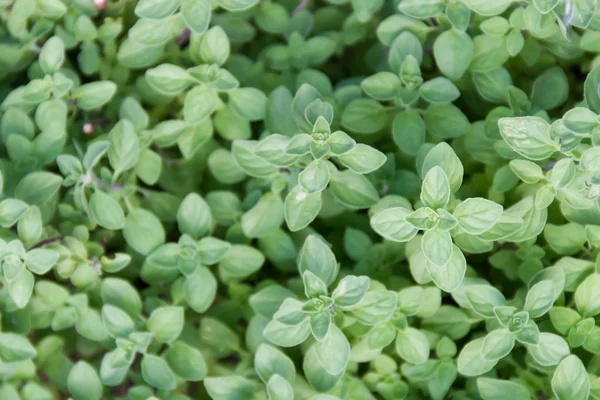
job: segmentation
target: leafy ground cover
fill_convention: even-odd
[[[402,399],[565,400],[600,399],[600,204],[600,6],[596,0],[51,0],[0,0],[0,400],[193,400],[398,400]]]

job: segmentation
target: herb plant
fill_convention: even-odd
[[[0,0],[0,400],[348,400],[455,399],[459,400],[600,399],[600,229],[600,1],[585,0]]]

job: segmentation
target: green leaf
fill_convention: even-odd
[[[554,285],[551,280],[542,280],[531,287],[527,294],[524,310],[529,312],[530,316],[533,318],[537,318],[543,315],[550,310],[557,296],[554,289]]]
[[[421,175],[424,177],[433,167],[438,166],[445,172],[450,184],[451,190],[454,193],[459,189],[462,183],[464,170],[461,162],[452,148],[447,143],[442,142],[431,149],[426,155],[421,168]]]
[[[75,400],[101,400],[103,393],[103,389],[102,384],[95,369],[85,361],[78,361],[71,369],[69,372],[67,383],[69,391]]]
[[[342,126],[352,132],[367,134],[375,133],[383,128],[387,120],[385,110],[383,106],[375,100],[367,99],[355,99],[344,109],[341,122]]]
[[[600,84],[600,67],[596,67],[591,70],[586,78],[584,85],[584,90],[585,100],[588,106],[592,111],[596,112],[600,112],[600,90],[597,88]]]
[[[291,347],[296,346],[302,343],[307,339],[311,332],[308,318],[306,318],[296,325],[288,325],[275,320],[270,321],[264,330],[263,334],[265,338],[276,345],[283,347]]]
[[[126,312],[112,305],[104,305],[102,308],[102,321],[109,335],[115,338],[122,337],[126,337],[135,330],[134,322]]]
[[[393,121],[392,128],[392,136],[395,143],[401,150],[410,155],[416,155],[419,150],[425,141],[425,123],[419,112],[408,109],[397,114]]]
[[[359,209],[369,208],[378,201],[379,195],[371,183],[364,176],[349,170],[336,173],[331,175],[330,185],[331,193],[340,203],[350,208]]]
[[[485,0],[465,0],[464,3],[471,9],[475,12],[484,16],[491,16],[501,14],[510,4],[512,0],[500,0],[494,3],[490,3]]]
[[[177,16],[172,16],[160,20],[145,18],[141,18],[129,29],[129,38],[134,41],[144,46],[159,46],[165,44],[173,35],[179,20]]]
[[[437,287],[447,292],[452,292],[458,288],[463,281],[466,271],[466,260],[461,250],[456,245],[452,245],[452,252],[449,261],[444,265],[440,266],[430,262],[427,263],[427,269]]]
[[[39,56],[40,67],[41,67],[45,74],[51,74],[59,70],[64,62],[65,54],[65,50],[63,41],[58,36],[54,36],[47,40],[42,49]]]
[[[275,374],[269,380],[267,384],[267,392],[270,400],[284,400],[293,399],[293,390],[289,382],[279,375]]]
[[[88,83],[80,86],[72,90],[72,97],[76,102],[78,107],[85,111],[93,110],[101,107],[110,101],[115,94],[118,86],[113,82],[109,81],[98,81],[96,82]]]
[[[321,159],[312,161],[299,175],[298,180],[299,185],[310,194],[323,191],[327,186],[329,182],[330,174],[329,166],[327,165],[327,161]]]
[[[380,72],[367,78],[361,82],[361,87],[367,95],[377,100],[385,101],[394,99],[401,85],[401,82],[397,75],[389,72]]]
[[[526,400],[530,399],[529,391],[522,385],[515,382],[489,378],[477,378],[477,387],[481,396],[484,400],[506,400],[510,399],[519,400]]]
[[[569,308],[561,307],[554,307],[550,310],[549,315],[553,325],[557,331],[563,335],[567,335],[569,330],[577,324],[582,318],[577,311],[573,310]]]
[[[211,16],[211,4],[205,0],[186,0],[182,3],[181,12],[183,19],[187,26],[196,34],[203,34],[208,28]]]
[[[456,81],[463,76],[470,64],[474,53],[474,46],[471,37],[465,33],[450,29],[445,31],[436,38],[433,47],[433,52],[436,63],[441,72],[452,81]]]
[[[296,325],[307,320],[307,316],[302,308],[306,308],[304,303],[300,301],[295,299],[294,296],[286,296],[281,303],[279,307],[273,315],[273,319],[277,321],[285,324]]]
[[[176,341],[170,345],[169,349],[166,354],[166,361],[172,371],[177,375],[185,379],[185,380],[194,382],[203,380],[207,374],[207,366],[204,358],[202,354],[198,349],[180,341]]]
[[[0,202],[0,226],[7,228],[12,226],[23,216],[24,216],[28,209],[28,205],[24,202],[20,200],[14,199],[5,199]]]
[[[465,288],[466,299],[474,312],[479,315],[485,318],[496,318],[499,312],[497,307],[501,308],[506,305],[506,300],[500,291],[499,291],[493,286],[486,284],[471,284]]]
[[[132,123],[127,120],[122,120],[117,124],[116,124],[110,132],[108,138],[111,144],[108,151],[108,157],[111,165],[115,172],[115,176],[134,167],[138,161],[139,147],[139,141]]]
[[[333,107],[329,102],[324,102],[320,99],[315,99],[307,106],[304,112],[305,120],[313,126],[313,132],[327,132],[333,120]],[[331,91],[328,88],[327,91]]]
[[[162,94],[169,96],[174,96],[186,89],[192,84],[194,83],[193,77],[181,67],[171,64],[166,64],[166,63],[147,70],[145,74],[146,81],[150,87]]]
[[[593,316],[600,313],[600,300],[598,295],[600,292],[600,275],[593,273],[579,284],[575,293],[575,301],[578,311],[585,317]]]
[[[360,302],[354,306],[351,310],[352,315],[358,319],[363,325],[373,326],[384,323],[390,319],[396,308],[398,296],[397,292],[389,290],[377,290],[373,291],[367,292]]]
[[[395,348],[399,356],[404,360],[412,364],[421,364],[427,361],[430,349],[428,340],[424,333],[414,328],[409,327],[404,330],[399,330],[396,337]]]
[[[453,249],[452,238],[448,232],[437,229],[432,229],[424,233],[421,244],[423,252],[426,258],[437,267],[445,266],[452,258]]]
[[[294,297],[294,293],[279,285],[274,284],[262,289],[250,296],[249,300],[249,304],[255,313],[270,320],[286,298]]]
[[[446,9],[445,13],[449,20],[452,25],[456,30],[464,32],[468,28],[471,17],[471,11],[464,3],[460,2],[454,2],[446,5]]]
[[[270,132],[278,132],[285,135],[290,136],[294,135],[297,130],[297,125],[294,120],[292,103],[294,99],[293,100],[292,94],[288,88],[284,86],[279,86],[269,94],[265,114],[265,124]]]
[[[363,299],[370,285],[370,280],[368,277],[362,276],[347,275],[341,280],[332,294],[333,299],[336,307],[347,308],[353,307]]]
[[[511,57],[515,57],[522,51],[524,47],[525,39],[519,29],[511,29],[506,38],[506,49],[508,53]]]
[[[240,11],[245,10],[251,7],[256,4],[259,0],[218,0],[217,3],[222,7],[229,11]]]
[[[344,371],[350,359],[350,345],[345,335],[335,325],[331,325],[327,334],[322,342],[316,344],[315,351],[318,359],[325,370],[332,375],[338,374]]]
[[[127,358],[127,354],[122,349],[117,349],[105,354],[102,360],[100,368],[100,377],[103,384],[109,386],[115,386],[123,382],[128,371],[130,362]]]
[[[141,0],[136,6],[134,11],[138,17],[158,19],[162,19],[167,17],[173,14],[180,4],[180,0]]]
[[[360,174],[368,174],[378,169],[386,162],[387,158],[384,154],[370,146],[359,143],[351,150],[337,157],[341,164],[342,164],[353,171]]]
[[[285,199],[284,208],[284,215],[288,228],[293,232],[303,229],[311,223],[317,216],[322,206],[321,192],[309,193],[304,190],[299,184],[294,189],[289,192]]]
[[[30,271],[26,269],[22,269],[20,273],[12,280],[8,284],[8,291],[12,300],[18,308],[24,308],[28,303],[33,291],[34,283],[34,276]],[[1,356],[1,350],[0,353]]]
[[[414,18],[423,19],[434,17],[438,14],[444,12],[445,4],[443,0],[427,0],[423,1],[417,0],[405,0],[400,3],[399,8],[401,12]]]
[[[309,271],[316,275],[323,282],[328,285],[332,283],[336,277],[339,269],[335,256],[328,245],[321,239],[314,235],[309,235],[306,239],[300,251],[298,261],[298,267],[301,274],[305,271]]]
[[[171,343],[179,337],[183,328],[184,320],[184,309],[181,307],[161,307],[154,310],[150,316],[147,324],[148,330],[158,342],[165,343]]]
[[[562,360],[555,371],[551,381],[554,394],[558,400],[580,400],[588,399],[590,388],[590,379],[584,365],[580,359],[574,355],[570,355]]]
[[[143,68],[148,67],[157,62],[164,55],[164,46],[160,45],[150,46],[142,44],[132,40],[126,39],[121,45],[117,57],[120,64],[129,68]]]
[[[418,229],[405,219],[412,213],[412,211],[403,207],[392,207],[379,212],[372,217],[370,223],[373,230],[386,239],[399,242],[405,242],[410,240],[415,237],[418,232]]]
[[[263,195],[255,206],[244,214],[241,219],[241,226],[245,236],[249,238],[260,238],[270,233],[281,225],[284,220],[284,205],[279,194],[267,193]]]
[[[189,193],[184,199],[178,208],[177,215],[178,228],[182,233],[187,234],[196,239],[197,239],[204,235],[212,228],[213,220],[210,208],[204,199],[196,193]]]
[[[211,271],[207,268],[203,266],[199,266],[192,274],[186,277],[184,285],[184,290],[185,298],[190,308],[199,313],[203,313],[208,309],[215,299],[217,288],[217,282]]]
[[[34,249],[27,252],[23,260],[27,266],[28,269],[35,274],[42,275],[48,272],[56,263],[59,259],[59,253],[53,250],[45,249]]]
[[[571,223],[559,226],[552,224],[547,224],[544,230],[544,236],[550,247],[559,254],[564,255],[572,255],[577,253],[586,243],[585,231],[582,225]]]
[[[550,137],[550,124],[540,117],[527,117],[499,118],[498,123],[503,138],[512,150],[531,160],[544,160],[550,157],[554,152],[559,150],[559,145]]]
[[[439,166],[435,166],[428,171],[423,181],[420,198],[425,205],[435,209],[440,208],[444,208],[448,205],[450,198],[450,186],[448,178],[443,169]]]
[[[339,156],[344,154],[352,150],[356,147],[356,143],[354,139],[344,132],[342,131],[335,131],[330,136],[327,141],[327,145],[329,146],[332,153]]]
[[[468,377],[472,377],[481,375],[489,371],[497,364],[498,360],[490,361],[484,360],[481,356],[482,348],[484,340],[483,338],[479,338],[467,343],[460,353],[457,360],[457,367],[459,373]]]
[[[24,177],[19,183],[15,189],[15,197],[16,197],[31,205],[43,205],[47,200],[55,195],[59,190],[63,180],[59,175],[47,172],[33,172]]]
[[[209,117],[217,107],[218,103],[218,99],[216,94],[213,89],[205,85],[198,85],[188,92],[185,98],[183,112],[186,123],[193,125],[199,124]]]
[[[598,124],[597,119],[598,115],[587,108],[583,107],[576,107],[568,111],[567,111],[563,117],[563,122],[565,127],[576,133],[582,134],[586,134],[591,132]]]
[[[277,375],[292,383],[294,382],[296,374],[295,366],[291,359],[283,352],[267,344],[261,344],[256,353],[254,359],[254,366],[259,377],[265,384],[270,380],[272,376]]]
[[[254,17],[256,23],[261,29],[270,33],[277,34],[284,33],[287,29],[291,19],[288,10],[283,5],[276,3],[261,3]]]
[[[473,38],[473,56],[469,68],[471,71],[482,72],[494,70],[500,67],[508,60],[509,56],[507,49],[506,37],[483,34]]]
[[[202,38],[199,49],[199,55],[206,63],[211,64],[223,65],[229,57],[230,53],[230,44],[229,39],[225,31],[219,26],[214,26],[207,31]]]
[[[235,279],[243,279],[259,270],[263,265],[265,261],[264,255],[259,251],[252,247],[244,245],[233,245],[221,260],[219,263],[219,272],[222,279],[226,280]]]
[[[241,88],[229,92],[229,105],[232,111],[242,118],[251,121],[257,121],[265,118],[265,111],[267,104],[267,98],[263,92],[253,88]]]
[[[97,190],[91,197],[89,203],[89,207],[91,215],[94,221],[104,228],[112,230],[117,230],[125,228],[125,217],[122,209],[117,200],[101,191]]]
[[[255,384],[251,381],[240,376],[228,376],[224,377],[212,377],[204,380],[204,384],[211,399],[216,400],[249,400],[252,398],[255,388]],[[221,2],[226,1],[233,2],[238,0],[218,0]]]
[[[286,167],[294,164],[297,160],[296,156],[286,154],[286,148],[291,139],[286,136],[278,134],[271,134],[264,138],[264,139],[257,143],[253,150],[255,155],[263,159],[274,166],[282,167]]]
[[[490,229],[501,217],[503,210],[502,206],[484,198],[469,198],[458,205],[453,212],[454,217],[456,218],[460,227],[466,232],[472,235],[478,235]]]
[[[161,223],[155,215],[148,211],[140,208],[131,211],[126,219],[123,231],[123,235],[127,244],[140,254],[147,255],[165,242],[165,233]]]
[[[470,124],[467,118],[459,108],[451,104],[433,104],[428,107],[423,116],[428,131],[430,135],[437,139],[444,140],[459,137],[465,135],[470,128]]]
[[[509,86],[510,88],[513,82],[511,76],[507,69],[501,67],[490,71],[477,72],[473,72],[473,79],[479,94],[486,100],[496,103],[504,103],[508,98]],[[502,108],[498,108],[496,112],[499,113],[507,112],[509,116],[513,115],[512,110]],[[494,115],[494,110],[490,115],[490,116]]]
[[[26,243],[33,243],[39,239],[43,232],[43,227],[42,216],[40,210],[37,206],[30,206],[18,221],[17,226],[18,236]],[[2,208],[2,204],[0,201],[0,211]]]
[[[409,31],[403,31],[393,40],[388,53],[388,63],[393,70],[401,72],[401,77],[404,80],[403,74],[401,70],[405,68],[405,60],[412,58],[412,61],[407,61],[413,65],[409,68],[417,67],[423,62],[423,47],[418,37]],[[419,79],[417,80],[421,81],[423,80]]]
[[[443,77],[439,77],[428,81],[419,87],[419,91],[423,99],[431,103],[450,103],[457,99],[460,95],[458,88],[449,80]]]
[[[175,388],[176,384],[176,380],[175,376],[164,359],[154,355],[147,354],[143,356],[141,363],[141,369],[143,380],[151,386],[161,390],[171,390]]]
[[[562,69],[557,67],[552,67],[545,71],[534,81],[530,96],[532,103],[537,105],[543,109],[548,110],[555,108],[561,105],[567,100],[569,93],[569,85],[567,77]],[[553,96],[547,96],[543,95],[549,90],[552,90]],[[534,4],[539,3],[545,0],[535,0]]]
[[[101,285],[101,294],[103,303],[113,305],[127,312],[132,317],[136,317],[141,313],[142,307],[142,302],[139,294],[135,288],[128,281],[118,278],[108,277],[103,279]]]
[[[545,178],[544,177],[544,174],[541,168],[536,164],[532,162],[525,160],[511,160],[509,164],[511,169],[520,179],[526,183],[534,184]]]
[[[547,366],[553,366],[559,364],[562,359],[570,354],[570,349],[568,344],[561,336],[550,333],[542,332],[539,335],[539,343],[536,345],[532,345],[528,346],[529,353],[540,365]]]
[[[25,337],[14,333],[0,333],[0,356],[2,357],[3,361],[8,363],[32,359],[36,356],[36,350]]]
[[[496,361],[501,359],[508,355],[514,347],[515,343],[515,336],[507,329],[497,329],[487,334],[483,341],[481,349],[481,356],[484,361]]]

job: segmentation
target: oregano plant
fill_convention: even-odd
[[[594,0],[108,0],[0,0],[0,400],[420,400],[600,400],[600,197],[600,1]]]

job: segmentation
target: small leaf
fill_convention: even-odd
[[[208,28],[211,16],[211,6],[209,2],[205,0],[185,0],[182,5],[181,12],[183,19],[187,26],[196,34],[203,34]]]
[[[70,369],[68,376],[67,384],[69,391],[75,400],[101,400],[103,393],[103,387],[99,377],[95,369],[85,361],[79,361]]]
[[[397,334],[395,346],[397,354],[404,360],[412,364],[422,364],[427,361],[430,352],[429,343],[426,336],[420,331],[414,328],[409,327],[404,330],[399,330]]]
[[[161,307],[154,310],[150,316],[147,324],[148,330],[158,342],[164,343],[168,343],[172,342],[178,338],[183,328],[184,320],[184,309],[181,307]]]
[[[144,381],[150,385],[160,390],[171,390],[175,388],[176,384],[176,378],[166,362],[162,358],[149,354],[143,356],[141,363],[141,370]]]
[[[122,209],[118,202],[118,201],[98,189],[90,198],[89,205],[91,215],[94,221],[104,228],[112,230],[118,230],[125,227],[125,217]]]
[[[114,82],[108,81],[98,81],[96,82],[88,83],[80,86],[72,90],[72,97],[76,100],[78,107],[85,111],[88,111],[99,108],[111,100],[117,90],[117,86]]]
[[[490,229],[501,217],[503,210],[502,206],[484,198],[469,198],[457,206],[454,211],[453,214],[457,220],[460,227],[466,232],[472,235],[478,235]]]
[[[449,203],[451,191],[448,177],[441,167],[435,166],[427,172],[423,182],[420,197],[422,202],[426,205],[434,209],[446,207]]]
[[[590,390],[590,379],[585,367],[580,359],[575,355],[570,355],[562,360],[556,369],[552,378],[552,388],[554,393],[558,400],[583,400],[588,399]]]

